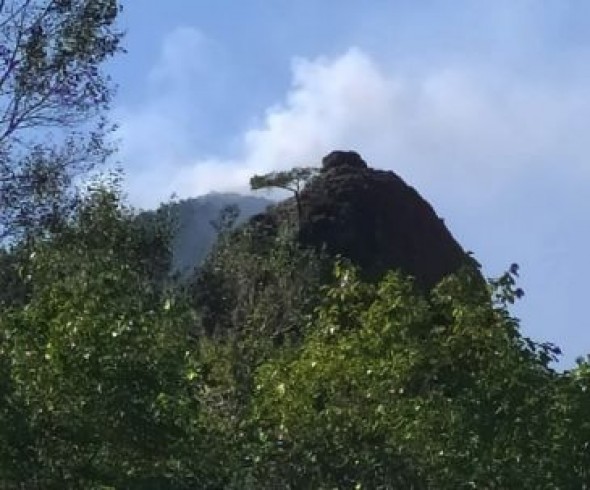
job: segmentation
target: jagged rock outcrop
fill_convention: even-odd
[[[357,152],[350,151],[335,151],[324,157],[319,175],[311,181],[301,193],[301,213],[298,237],[302,244],[319,248],[323,247],[331,255],[341,255],[359,266],[365,277],[379,279],[388,270],[395,269],[414,277],[418,286],[428,290],[449,274],[455,272],[464,264],[474,264],[473,260],[469,258],[427,201],[412,187],[408,185],[394,172],[370,168]],[[279,214],[289,208],[294,209],[294,202],[287,202],[267,214],[256,218],[258,224],[264,224],[266,229],[280,221]]]

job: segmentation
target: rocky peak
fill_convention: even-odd
[[[370,168],[357,152],[351,151],[334,151],[323,158],[320,174],[304,190],[301,195],[302,213],[298,238],[305,245],[326,249],[330,254],[340,254],[359,266],[368,277],[379,278],[386,270],[397,269],[414,277],[419,287],[430,289],[445,276],[458,270],[461,266],[472,262],[428,202],[412,187],[408,185],[394,172]]]
[[[326,155],[322,160],[322,167],[321,172],[324,173],[331,170],[344,171],[342,170],[365,169],[369,168],[367,164],[356,151],[334,151]]]

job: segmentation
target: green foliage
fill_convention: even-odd
[[[202,312],[203,330],[207,335],[224,335],[249,332],[260,340],[264,338],[281,343],[297,337],[302,333],[300,329],[316,302],[324,265],[323,258],[310,250],[302,249],[292,238],[288,229],[283,229],[275,233],[266,233],[263,224],[254,223],[234,231],[226,229],[211,254],[196,274],[193,290],[196,306]]]
[[[581,359],[573,370],[559,374],[551,367],[559,349],[524,337],[507,307],[523,295],[517,284],[517,266],[484,288],[479,274],[470,267],[442,281],[427,297],[410,280],[390,271],[379,283],[365,282],[347,262],[337,262],[331,281],[324,276],[328,259],[297,246],[288,227],[275,229],[262,219],[234,230],[232,209],[216,223],[221,238],[188,291],[169,277],[171,222],[167,213],[141,220],[122,203],[116,185],[96,185],[56,230],[1,252],[2,284],[15,290],[0,297],[0,488],[87,489],[294,488],[333,489],[585,488],[590,480],[590,422],[590,361]]]
[[[0,311],[9,306],[24,306],[29,294],[30,287],[23,279],[21,272],[21,264],[26,260],[27,256],[26,247],[21,243],[19,246],[15,246],[10,249],[0,249]]]
[[[114,149],[103,138],[113,129],[105,120],[105,112],[109,107],[114,90],[113,84],[102,68],[105,62],[120,51],[121,32],[115,27],[120,8],[118,0],[3,0],[0,6],[0,239],[9,240],[55,228],[75,204],[76,196],[71,187],[76,178],[107,159]]]
[[[590,401],[585,385],[587,365],[581,363],[574,377],[555,373],[549,366],[551,346],[537,344],[519,335],[517,322],[502,307],[471,286],[474,278],[468,273],[445,280],[427,300],[414,293],[412,283],[392,273],[376,286],[361,283],[351,269],[337,269],[339,286],[325,290],[326,302],[320,307],[304,347],[289,351],[258,369],[250,430],[258,440],[250,446],[253,464],[252,476],[257,482],[272,481],[275,486],[287,488],[557,488],[582,488],[588,482],[587,457],[588,426],[582,413]]]
[[[252,190],[275,188],[287,190],[293,192],[296,202],[299,222],[301,221],[302,213],[302,206],[300,196],[301,192],[307,183],[311,181],[317,175],[319,170],[313,167],[295,167],[288,171],[277,171],[262,175],[254,175],[250,180],[250,186]]]
[[[31,288],[31,297],[25,307],[4,309],[0,318],[0,360],[2,368],[3,394],[0,409],[0,478],[3,488],[19,485],[38,488],[97,488],[101,485],[117,488],[182,488],[218,472],[213,431],[200,417],[200,405],[195,393],[199,388],[200,364],[189,343],[188,329],[194,321],[194,315],[183,299],[154,280],[156,272],[147,260],[159,243],[151,233],[142,233],[136,228],[130,212],[120,205],[116,193],[98,189],[88,196],[67,229],[52,240],[36,244],[23,271]]]
[[[250,185],[253,190],[274,187],[291,191],[296,193],[300,192],[305,184],[317,174],[318,169],[313,167],[295,167],[288,171],[277,171],[262,175],[255,175],[250,180]]]
[[[199,337],[209,337],[222,346],[220,356],[224,357],[230,365],[233,400],[231,404],[235,409],[234,418],[240,418],[251,397],[254,370],[281,346],[298,344],[304,336],[304,328],[317,303],[321,278],[324,265],[321,258],[311,251],[302,249],[284,232],[277,235],[264,235],[254,224],[234,231],[227,230],[197,275],[192,288],[193,301],[200,315]]]

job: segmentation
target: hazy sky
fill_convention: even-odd
[[[464,247],[473,251],[488,275],[499,275],[513,262],[521,264],[521,283],[527,294],[514,313],[521,317],[524,331],[535,339],[556,342],[565,352],[564,367],[571,365],[576,357],[590,352],[590,327],[586,308],[590,264],[590,2],[559,0],[432,1],[274,0],[145,0],[125,3],[126,54],[113,63],[113,76],[120,86],[115,113],[122,145],[119,157],[127,172],[129,194],[134,205],[151,207],[175,193],[182,197],[196,196],[212,190],[245,190],[250,174],[305,164],[319,164],[321,157],[332,149],[356,149],[373,167],[392,169],[429,200]]]

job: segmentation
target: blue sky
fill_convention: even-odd
[[[488,275],[498,275],[513,262],[520,263],[526,297],[515,309],[527,334],[538,340],[553,341],[565,350],[564,367],[570,366],[576,357],[590,352],[590,327],[585,309],[590,275],[590,136],[590,2],[561,0],[431,1],[273,0],[127,2],[123,19],[128,53],[112,64],[112,75],[120,85],[114,116],[120,127],[120,160],[126,170],[130,200],[138,206],[151,207],[175,193],[184,198],[216,190],[246,190],[250,174],[305,164],[316,164],[331,149],[357,149],[372,166],[394,170],[429,200],[464,247],[473,251]]]

